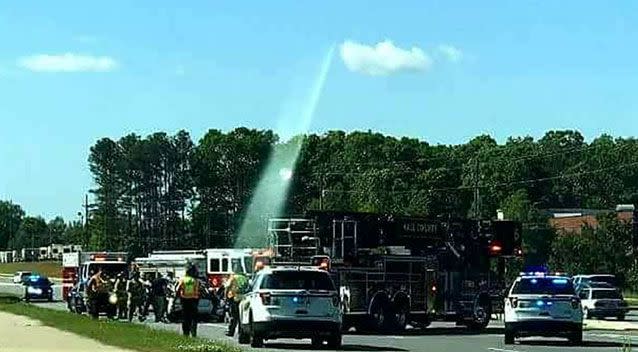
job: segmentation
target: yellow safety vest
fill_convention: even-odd
[[[186,276],[181,280],[181,288],[182,286],[181,294],[181,298],[188,299],[194,299],[199,298],[199,285],[196,279]]]

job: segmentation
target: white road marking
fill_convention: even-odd
[[[519,350],[502,349],[500,349],[502,348],[487,348],[488,350],[498,352],[522,352]]]
[[[603,333],[590,333],[586,335],[589,336],[603,338],[622,339],[630,339],[635,338],[638,336],[626,334],[626,335],[621,334]]]

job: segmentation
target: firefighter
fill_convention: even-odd
[[[163,276],[158,274],[158,276],[152,283],[151,293],[152,295],[152,301],[153,309],[155,317],[155,322],[165,322],[165,314],[167,303],[167,295],[169,282],[167,278]]]
[[[198,278],[198,269],[193,265],[189,265],[185,276],[179,280],[176,291],[181,303],[183,313],[182,330],[184,336],[189,336],[196,337],[197,333],[197,322],[198,304],[200,296],[200,284]]]
[[[108,294],[106,290],[106,279],[101,267],[99,267],[96,272],[89,280],[87,284],[87,293],[89,305],[89,313],[93,319],[99,319],[99,308],[105,298],[105,294],[108,298]]]
[[[128,318],[129,322],[132,321],[134,314],[135,316],[136,311],[141,322],[144,320],[143,313],[143,283],[140,278],[139,272],[133,272],[131,278],[128,280],[126,285],[127,301]]]
[[[118,319],[127,319],[127,293],[126,289],[127,281],[125,272],[120,272],[117,276],[114,288],[117,298],[117,315]]]
[[[226,292],[226,297],[229,307],[231,317],[228,328],[227,336],[234,336],[236,328],[239,323],[239,304],[248,286],[248,278],[244,274],[239,271],[232,274],[227,283]]]

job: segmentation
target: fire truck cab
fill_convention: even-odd
[[[249,249],[215,248],[215,249],[205,249],[207,263],[206,264],[206,271],[209,284],[214,288],[218,288],[222,287],[226,280],[234,273],[252,274],[253,268],[253,251]]]

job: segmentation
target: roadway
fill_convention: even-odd
[[[516,345],[503,345],[503,339],[502,322],[494,322],[484,331],[480,333],[469,333],[463,328],[458,328],[449,323],[435,323],[423,330],[411,329],[402,334],[392,335],[374,335],[358,334],[353,331],[343,336],[343,351],[417,351],[440,352],[456,351],[467,352],[481,351],[488,352],[544,352],[577,351],[598,352],[619,351],[627,339],[638,344],[638,312],[632,312],[628,317],[628,323],[623,323],[623,326],[636,326],[637,331],[607,330],[587,330],[584,334],[584,344],[580,346],[570,346],[566,341],[559,339],[551,339],[533,338],[519,339]],[[264,351],[291,352],[312,350],[309,340],[276,340],[266,341],[265,349],[253,349],[245,346],[246,351]],[[199,327],[199,337],[233,343],[237,341],[225,336],[226,325],[218,323],[201,323]],[[152,328],[180,332],[180,324],[173,324],[155,323],[152,318],[143,323]],[[61,310],[67,310],[64,302],[43,303],[33,303],[46,308]],[[0,292],[16,292],[16,285],[5,283],[0,283]],[[609,321],[609,325],[614,326],[615,322]],[[588,325],[595,322],[587,321]]]

